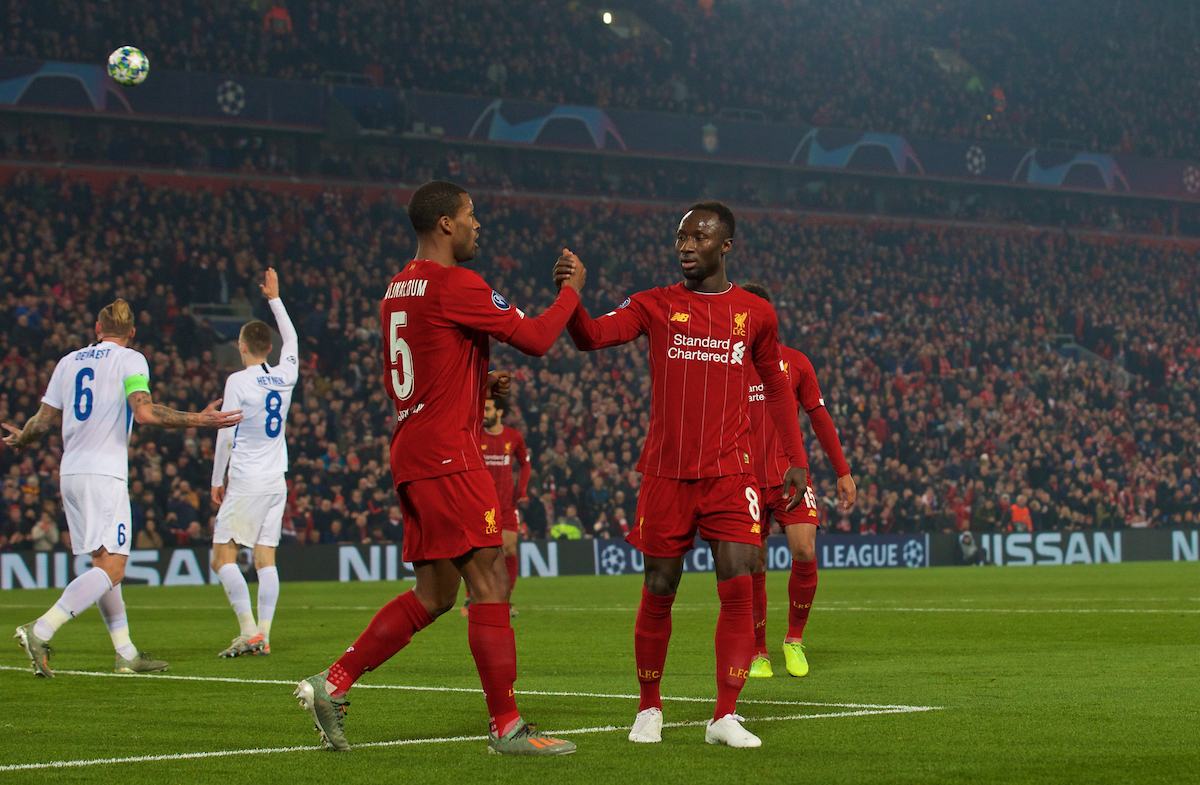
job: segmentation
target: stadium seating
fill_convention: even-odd
[[[400,87],[678,112],[719,113],[942,138],[973,138],[1177,158],[1200,156],[1193,122],[1170,122],[1190,117],[1194,95],[1188,75],[1197,71],[1194,7],[1179,0],[1156,4],[1119,3],[1101,10],[1083,0],[1029,5],[987,0],[954,0],[925,8],[900,0],[875,1],[864,13],[846,14],[838,4],[782,0],[748,3],[659,0],[638,5],[642,35],[629,35],[629,24],[606,29],[594,7],[540,0],[516,4],[497,2],[314,2],[149,4],[124,0],[96,4],[69,0],[55,3],[18,3],[0,37],[6,56],[100,62],[118,45],[137,44],[157,68],[268,75],[291,79],[350,78]]]
[[[828,527],[844,531],[1005,529],[1022,495],[1036,529],[1197,524],[1197,398],[1200,369],[1193,253],[1173,243],[1085,242],[1062,233],[934,227],[873,221],[833,222],[767,213],[742,215],[730,271],[735,281],[761,281],[774,293],[784,341],[810,354],[860,485],[860,503],[849,516],[834,511],[829,468],[810,433],[809,448]],[[291,493],[284,542],[386,540],[392,504],[386,454],[393,414],[379,384],[378,292],[413,248],[403,209],[386,199],[371,205],[330,192],[311,200],[237,187],[219,195],[145,187],[131,177],[103,194],[80,182],[22,174],[0,196],[0,421],[18,423],[33,413],[58,356],[89,341],[95,312],[118,295],[130,301],[138,315],[137,345],[150,357],[155,399],[182,408],[199,408],[221,395],[224,373],[212,360],[217,331],[189,315],[188,303],[224,300],[263,309],[254,282],[267,262],[277,267],[303,343],[303,371],[288,429]],[[533,487],[551,525],[573,503],[589,536],[618,536],[617,507],[631,517],[639,477],[633,470],[647,418],[643,344],[581,355],[564,336],[543,363],[501,347],[493,364],[517,371],[513,419],[526,430],[534,459]],[[579,252],[590,270],[585,305],[598,315],[635,290],[678,280],[670,242],[677,213],[644,205],[479,197],[483,250],[477,268],[494,287],[533,314],[550,302],[549,270],[563,244]],[[212,435],[136,429],[131,456],[131,491],[138,528],[151,517],[167,543],[204,543],[214,512],[208,496]],[[3,491],[2,548],[31,548],[30,534],[43,511],[59,519],[54,449],[26,457],[0,451]]]

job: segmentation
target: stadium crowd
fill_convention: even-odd
[[[761,2],[658,0],[637,5],[638,21],[618,16],[606,30],[598,7],[588,3],[535,0],[526,3],[474,2],[276,0],[168,3],[7,0],[7,24],[0,35],[0,51],[7,56],[100,62],[117,46],[134,43],[148,54],[154,67],[313,80],[330,71],[365,75],[379,85],[712,115],[729,108],[771,119],[944,138],[990,139],[1035,146],[1057,140],[1082,149],[1168,157],[1199,157],[1190,80],[1180,75],[1197,72],[1196,9],[1181,0],[1153,4],[1068,2],[1046,3],[952,0],[931,6],[896,0],[860,4],[853,14],[840,5],[803,0]]]
[[[1114,198],[1100,194],[1060,193],[937,181],[915,182],[860,173],[840,176],[800,170],[763,173],[755,169],[727,170],[718,178],[708,178],[690,163],[573,155],[559,152],[530,151],[514,166],[507,150],[466,149],[444,142],[392,144],[351,148],[324,143],[298,144],[293,133],[188,126],[169,128],[77,120],[77,125],[47,123],[43,118],[8,118],[0,122],[0,159],[52,163],[78,161],[133,167],[276,176],[303,175],[356,182],[417,184],[433,179],[449,179],[468,187],[648,199],[688,199],[700,194],[741,204],[809,210],[1025,224],[1175,236],[1200,236],[1200,204],[1144,199]]]
[[[854,532],[1057,529],[1197,525],[1200,369],[1194,253],[1166,243],[1080,242],[1066,234],[926,228],[912,222],[832,222],[749,211],[741,216],[731,270],[735,281],[759,280],[774,293],[783,341],[810,354],[860,487],[859,503],[849,514],[836,510],[832,474],[811,432],[805,432],[827,529]],[[268,263],[281,272],[283,297],[302,337],[302,374],[286,429],[291,462],[284,543],[394,542],[402,530],[385,458],[394,412],[380,385],[378,293],[414,247],[403,208],[387,198],[372,204],[327,193],[311,201],[239,187],[218,195],[146,187],[129,177],[104,194],[77,180],[48,180],[35,173],[18,175],[0,199],[0,421],[19,424],[34,412],[57,357],[90,341],[96,311],[117,296],[126,298],[139,316],[135,345],[149,358],[156,401],[196,410],[220,396],[225,374],[213,354],[223,339],[188,307],[204,301],[248,305],[270,319],[254,284]],[[508,422],[524,431],[534,460],[529,500],[521,505],[529,536],[620,536],[633,516],[639,478],[634,468],[649,413],[644,341],[595,353],[578,353],[564,335],[543,362],[500,347],[492,364],[517,372]],[[594,315],[610,309],[635,290],[678,280],[671,243],[678,212],[646,206],[513,197],[476,199],[483,226],[477,270],[511,301],[534,314],[551,302],[549,270],[563,245],[578,252],[591,271],[583,301]],[[131,443],[131,486],[137,547],[206,543],[215,511],[208,496],[213,434],[136,428]],[[3,503],[0,549],[66,547],[57,491],[58,436],[44,450],[22,455],[0,450]],[[1056,351],[1063,333],[1104,359],[1073,359]]]

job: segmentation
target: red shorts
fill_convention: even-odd
[[[404,530],[403,559],[408,562],[455,558],[477,548],[502,546],[497,496],[491,475],[485,470],[476,470],[402,483],[396,488],[402,510]]]
[[[763,500],[763,539],[768,535],[770,518],[773,515],[776,522],[782,527],[803,523],[811,524],[820,528],[818,513],[816,506],[815,494],[810,480],[804,497],[799,505],[789,512],[786,508],[788,502],[783,498],[783,485],[760,489],[761,496]]]
[[[519,532],[519,523],[516,508],[512,508],[500,511],[500,522],[502,531]]]
[[[762,539],[761,504],[756,482],[752,475],[736,475],[696,480],[682,480],[644,475],[637,502],[636,521],[625,540],[649,557],[670,558],[681,556],[693,548],[697,532],[705,540],[739,542],[757,546]]]

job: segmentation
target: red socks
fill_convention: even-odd
[[[468,608],[468,642],[479,673],[491,721],[491,731],[498,736],[504,736],[520,719],[512,687],[517,677],[515,639],[510,622],[508,603],[472,603]]]
[[[751,575],[753,586],[753,612],[755,651],[756,656],[769,656],[766,644],[767,598],[765,589],[766,573],[762,573],[755,573]]]
[[[717,700],[714,720],[735,712],[737,698],[746,680],[754,652],[753,582],[749,574],[718,582],[717,587],[720,600],[720,610],[715,636],[717,671]]]
[[[514,555],[512,556],[505,556],[504,558],[510,581],[510,592],[514,587],[518,576],[519,568],[518,557]]]
[[[672,629],[671,608],[676,594],[661,596],[651,594],[644,585],[635,625],[635,658],[640,686],[639,712],[649,708],[662,708],[660,689],[660,684]]]
[[[413,635],[433,622],[432,618],[411,590],[390,602],[378,611],[366,629],[340,659],[330,668],[328,681],[335,686],[335,696],[345,693],[363,673],[374,669],[389,659],[410,642]]]
[[[791,643],[800,640],[811,609],[818,582],[817,560],[805,562],[793,561],[788,585],[789,595],[789,627],[786,640]]]

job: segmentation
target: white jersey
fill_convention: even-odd
[[[218,431],[212,479],[212,486],[223,486],[227,465],[229,474],[229,493],[237,495],[260,495],[286,493],[285,474],[288,468],[285,428],[293,390],[299,378],[298,357],[298,336],[280,299],[276,298],[269,302],[283,340],[279,364],[272,367],[265,363],[230,374],[225,384],[222,411],[242,410],[242,421],[233,429]]]
[[[133,414],[127,403],[128,394],[136,390],[148,390],[149,370],[146,358],[139,352],[107,341],[65,355],[58,362],[42,400],[46,404],[62,411],[62,432],[64,447],[60,475],[85,474],[106,475],[128,481],[128,444],[133,422]]]

